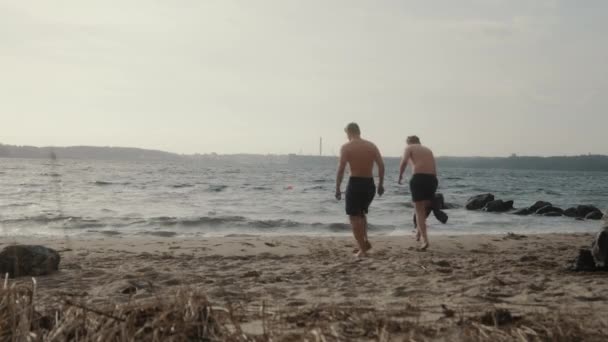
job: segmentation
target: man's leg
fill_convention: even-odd
[[[420,237],[422,238],[423,244],[420,249],[424,250],[427,249],[429,245],[427,233],[427,226],[426,211],[430,204],[429,201],[422,201],[418,202],[414,203],[417,219],[417,238]]]
[[[365,229],[365,244],[366,248],[365,250],[366,252],[373,248],[368,238],[368,223],[366,214],[363,214],[364,225]]]
[[[416,235],[416,241],[420,241],[420,232],[418,229],[417,218],[417,214],[418,213],[414,212],[413,219]],[[429,208],[426,209],[426,216],[424,216],[428,219],[429,216],[433,209],[429,207]]]
[[[365,257],[367,248],[366,247],[366,238],[365,240],[366,232],[365,221],[364,216],[349,216],[354,236],[356,240],[359,247],[359,251],[357,254],[358,257]]]

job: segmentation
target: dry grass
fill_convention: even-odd
[[[373,307],[364,307],[329,305],[279,311],[271,311],[264,305],[258,310],[249,311],[241,307],[216,307],[211,305],[204,294],[192,289],[183,289],[169,295],[159,296],[153,299],[93,308],[65,297],[55,299],[43,307],[37,302],[35,282],[31,285],[11,285],[0,289],[0,341],[20,342],[25,341],[259,341],[491,341],[604,341],[608,333],[608,325],[594,316],[584,320],[579,317],[551,316],[511,317],[509,312],[492,310],[485,314],[466,317],[462,314],[446,318],[435,324],[422,324],[417,319],[420,311],[412,307],[406,307],[399,311],[381,311]],[[256,324],[261,331],[254,335],[245,329],[246,324]]]

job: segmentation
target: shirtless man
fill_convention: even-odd
[[[422,238],[423,243],[420,250],[425,250],[429,247],[429,243],[427,233],[427,224],[426,220],[427,214],[427,210],[432,204],[438,185],[436,162],[432,151],[421,144],[420,139],[416,136],[410,136],[407,140],[407,147],[401,162],[399,178],[399,184],[402,184],[403,179],[403,175],[408,164],[411,160],[413,175],[410,181],[410,189],[416,213],[417,221],[417,231],[416,236],[418,241]]]
[[[383,186],[385,169],[383,159],[377,147],[372,143],[361,138],[361,134],[359,126],[355,123],[350,123],[345,129],[349,142],[342,146],[337,174],[336,189],[335,195],[337,200],[342,198],[341,187],[346,166],[349,163],[351,173],[346,192],[346,212],[349,217],[353,232],[355,238],[359,247],[357,258],[366,257],[368,252],[372,247],[368,240],[367,233],[367,220],[366,215],[376,192],[373,174],[374,163],[378,164],[379,178],[379,182],[377,190],[378,195],[382,196],[384,192]]]

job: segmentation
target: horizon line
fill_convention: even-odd
[[[337,158],[337,155],[320,155],[312,154],[290,153],[255,153],[249,152],[227,153],[205,152],[183,153],[167,151],[161,149],[138,147],[125,146],[99,145],[79,145],[57,146],[49,145],[45,146],[27,145],[13,145],[4,143],[0,143],[0,146],[21,147],[31,147],[41,149],[51,149],[56,148],[60,149],[69,148],[102,148],[133,149],[152,151],[166,153],[184,157],[207,156],[286,156],[284,157],[292,156],[315,157]],[[608,154],[599,154],[587,153],[588,154],[552,155],[526,155],[512,154],[509,156],[490,156],[472,155],[468,156],[456,155],[440,155],[435,158],[543,158],[566,157],[584,157],[595,156],[608,157]],[[401,158],[401,156],[397,156],[385,155],[384,158]]]

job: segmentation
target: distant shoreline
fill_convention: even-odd
[[[133,161],[187,161],[195,160],[233,162],[240,163],[244,162],[269,161],[282,162],[297,165],[313,162],[335,166],[337,156],[319,156],[290,154],[286,155],[226,154],[179,154],[157,150],[122,147],[101,147],[87,146],[53,147],[18,146],[0,144],[0,158],[45,159],[57,159]],[[439,167],[448,168],[527,170],[578,171],[593,171],[608,172],[608,155],[581,155],[579,156],[554,156],[546,157],[524,156],[498,157],[437,157]],[[391,157],[386,157],[387,162],[393,163],[398,162],[399,158]]]

